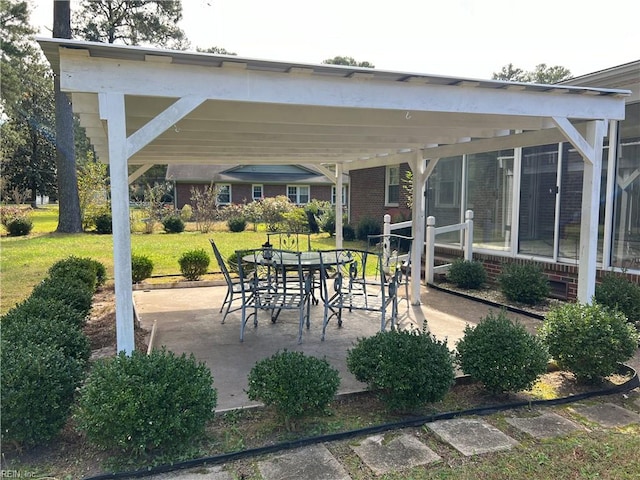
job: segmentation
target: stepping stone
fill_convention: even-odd
[[[403,434],[384,444],[384,435],[378,435],[366,438],[361,444],[352,448],[367,466],[377,475],[382,475],[394,471],[440,461],[441,457],[434,452],[412,435]]]
[[[611,403],[603,403],[585,407],[576,407],[575,411],[589,420],[609,428],[626,426],[635,423],[640,423],[640,415],[636,413]]]
[[[230,473],[223,470],[223,466],[203,466],[181,471],[180,470],[147,477],[151,480],[167,480],[171,479],[184,480],[234,480]]]
[[[351,480],[345,469],[324,445],[319,444],[298,449],[286,454],[274,457],[258,463],[258,468],[263,479],[266,480],[287,480],[291,479],[318,480]]]
[[[519,443],[496,428],[480,420],[468,419],[462,419],[455,419],[438,421],[428,424],[428,427],[442,440],[450,444],[464,455],[467,456],[510,449]]]
[[[520,417],[506,418],[507,422],[516,428],[538,439],[549,438],[556,436],[569,434],[573,431],[581,429],[579,425],[555,413],[547,412],[535,417]]]

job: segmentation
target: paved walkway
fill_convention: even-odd
[[[357,456],[362,464],[358,470],[367,469],[377,476],[394,472],[401,473],[415,467],[426,468],[443,460],[441,456],[429,447],[435,441],[440,443],[444,449],[454,451],[466,457],[512,449],[520,443],[509,434],[505,433],[482,418],[472,417],[438,421],[426,425],[426,430],[417,430],[408,429],[360,438],[349,442],[349,447]],[[603,428],[618,428],[640,423],[640,413],[609,403],[605,400],[594,404],[575,404],[569,407],[547,408],[507,413],[506,422],[522,435],[540,439],[568,435],[576,431],[587,431],[584,420],[599,425]],[[262,480],[351,480],[347,468],[332,451],[334,447],[329,443],[320,443],[268,456],[255,461]],[[172,479],[185,480],[232,480],[239,477],[234,463],[227,465],[206,466],[148,477],[157,480]],[[637,409],[640,410],[640,392],[635,392]]]
[[[348,371],[345,364],[346,352],[357,338],[375,334],[379,327],[379,317],[361,313],[351,315],[340,329],[332,324],[324,342],[320,341],[321,314],[318,306],[312,313],[312,326],[305,334],[303,344],[297,344],[297,318],[283,314],[275,324],[262,317],[256,329],[247,327],[244,344],[239,342],[239,316],[229,315],[225,324],[221,324],[218,310],[225,292],[224,287],[202,287],[190,289],[136,291],[133,297],[143,326],[156,329],[155,346],[163,345],[176,352],[192,353],[211,368],[218,393],[218,409],[223,410],[256,405],[248,400],[244,392],[248,373],[255,362],[285,348],[325,358],[339,370],[341,377],[341,394],[365,389]],[[349,446],[362,462],[363,467],[378,475],[416,467],[427,468],[443,459],[428,446],[434,441],[467,457],[513,448],[519,442],[481,417],[472,417],[439,421],[428,424],[417,434],[414,428],[350,440]],[[507,413],[506,420],[510,426],[523,434],[536,438],[567,435],[576,430],[585,430],[584,420],[598,424],[605,428],[614,428],[640,422],[640,394],[637,390],[631,393],[636,399],[633,409],[623,409],[604,398],[595,404],[573,404],[569,406]],[[408,307],[403,301],[399,322],[403,328],[421,328],[425,320],[431,334],[446,340],[452,349],[467,323],[475,324],[493,308],[475,302],[424,287],[421,296],[422,306]],[[257,460],[257,467],[263,480],[303,479],[308,480],[346,480],[351,478],[346,468],[332,452],[333,445],[321,443],[302,448],[280,452]],[[180,471],[149,477],[154,479],[207,480],[229,480],[241,477],[232,464]],[[540,323],[525,316],[510,313],[511,318],[518,318],[533,332]]]

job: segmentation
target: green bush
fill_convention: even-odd
[[[213,387],[213,379],[210,371],[204,363],[197,363],[193,355],[176,355],[163,349],[152,351],[150,356],[135,350],[130,357],[122,352],[113,358],[98,362],[94,365],[85,385],[81,388],[76,417],[79,430],[85,432],[89,441],[101,448],[118,451],[132,457],[140,457],[161,450],[167,454],[178,452],[202,435],[206,424],[213,416],[218,394]]]
[[[182,233],[185,229],[185,224],[183,220],[180,216],[176,214],[177,215],[170,215],[166,217],[162,220],[163,228],[166,233]]]
[[[198,249],[192,250],[183,253],[179,259],[179,263],[182,275],[188,280],[193,281],[199,280],[202,275],[206,274],[210,261],[210,257],[204,249]]]
[[[33,227],[33,222],[29,217],[25,216],[23,217],[17,217],[10,220],[6,223],[6,227],[8,232],[10,236],[24,236],[29,234]]]
[[[83,366],[89,358],[91,351],[88,339],[81,329],[78,321],[79,315],[75,310],[55,300],[36,298],[29,298],[13,308],[0,319],[2,327],[2,339],[12,343],[32,342],[37,345],[50,346],[59,350],[66,356],[78,360]]]
[[[587,304],[569,303],[552,309],[547,314],[540,332],[541,337],[548,347],[550,355],[558,362],[560,367],[574,373],[578,380],[587,382],[597,380],[613,373],[617,370],[618,362],[623,362],[633,356],[638,344],[638,335],[633,326],[626,322],[626,318],[623,313],[595,303],[591,305]]]
[[[503,265],[502,273],[498,276],[498,281],[502,292],[506,298],[512,301],[533,305],[542,302],[548,295],[550,290],[549,283],[541,268],[533,264],[523,264],[509,263]]]
[[[5,337],[3,327],[0,356],[1,360],[0,378],[2,386],[2,394],[0,398],[0,408],[2,412],[2,443],[10,442],[22,445],[32,445],[45,443],[59,433],[67,420],[74,397],[75,391],[83,377],[83,366],[81,362],[64,354],[61,350],[51,345],[38,344],[27,339],[15,343]]]
[[[131,258],[132,274],[132,279],[133,283],[138,283],[150,277],[153,271],[154,266],[152,260],[148,257],[144,255],[132,254]]]
[[[454,382],[453,357],[445,342],[440,342],[426,332],[393,331],[378,332],[375,336],[357,340],[356,345],[347,352],[347,367],[357,380],[366,383],[371,390],[375,390],[390,410],[407,411],[421,406],[425,403],[438,401],[442,399]]]
[[[353,226],[349,224],[344,224],[343,227],[343,239],[346,241],[353,241],[356,239],[356,235],[355,230]]]
[[[50,298],[42,298],[32,296],[10,309],[2,318],[2,322],[27,321],[32,318],[37,317],[49,318],[53,321],[61,323],[67,323],[79,328],[83,327],[86,321],[86,317],[84,317],[75,309],[59,300]],[[6,324],[2,323],[3,327]]]
[[[356,231],[356,235],[358,240],[364,241],[368,241],[368,235],[378,235],[382,233],[381,225],[379,221],[371,217],[365,216],[360,219],[357,224]]]
[[[227,264],[229,271],[237,274],[239,273],[238,262],[238,255],[241,259],[245,255],[249,254],[251,251],[249,250],[245,251],[241,249],[240,251],[236,251],[231,254],[227,259]],[[246,278],[253,268],[251,264],[243,261],[243,271],[245,274]]]
[[[193,209],[190,204],[185,204],[180,211],[180,218],[185,222],[186,222],[190,221],[193,217]]]
[[[77,257],[72,255],[62,260],[58,261],[51,266],[48,271],[49,276],[57,278],[72,277],[78,278],[85,282],[90,289],[95,290],[97,286],[104,284],[106,280],[106,269],[103,264],[90,258],[85,258]]]
[[[292,421],[307,414],[324,410],[336,394],[339,384],[339,372],[335,369],[325,360],[310,356],[306,356],[301,352],[292,352],[284,350],[256,363],[249,374],[248,381],[249,388],[247,392],[249,399],[262,401],[266,405],[273,405],[278,413],[284,420],[289,430],[292,425]]]
[[[462,339],[458,341],[456,359],[464,373],[481,382],[489,392],[497,394],[507,392],[515,392],[531,388],[539,376],[546,372],[549,356],[546,347],[539,338],[527,332],[524,326],[509,319],[503,310],[496,316],[491,312],[474,327],[467,325]]]
[[[94,291],[88,287],[86,283],[80,279],[67,277],[60,278],[52,277],[47,277],[33,289],[31,296],[44,299],[57,300],[75,309],[85,319],[91,310]]]
[[[595,292],[595,300],[600,304],[611,308],[620,310],[627,318],[627,320],[633,324],[640,330],[640,286],[631,282],[624,277],[612,274],[608,274],[602,278],[601,283],[596,285]]]
[[[95,227],[97,234],[112,234],[112,217],[111,213],[106,213],[106,212],[96,216],[94,220]]]
[[[459,258],[458,258],[453,261],[447,274],[447,279],[454,284],[461,288],[470,289],[478,289],[483,286],[487,279],[487,274],[482,262],[478,261],[469,261]]]
[[[227,222],[228,229],[232,232],[243,232],[246,228],[247,223],[245,218],[236,216],[228,219]]]

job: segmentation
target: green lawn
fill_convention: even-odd
[[[58,215],[57,206],[36,209],[33,215],[34,229],[28,237],[9,237],[5,235],[0,239],[0,275],[1,295],[0,313],[4,313],[17,303],[27,298],[35,285],[45,277],[50,266],[57,261],[71,255],[96,259],[106,266],[109,278],[113,279],[113,244],[111,235],[99,235],[94,233],[64,234],[55,233]],[[252,224],[247,231],[240,233],[227,232],[225,224],[217,225],[213,232],[204,234],[196,231],[194,224],[188,224],[187,231],[179,234],[166,234],[159,228],[152,234],[132,234],[131,245],[133,254],[147,255],[154,263],[153,275],[180,275],[178,260],[184,251],[202,248],[209,252],[211,257],[210,271],[219,271],[209,243],[209,238],[214,238],[223,255],[227,257],[236,250],[260,247],[266,240],[264,225],[260,225],[257,232],[252,231]],[[335,240],[325,233],[312,236],[312,249],[335,248]]]

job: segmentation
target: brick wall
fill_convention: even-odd
[[[474,260],[482,261],[488,276],[488,283],[494,286],[498,284],[497,279],[502,271],[502,265],[506,263],[533,264],[540,266],[550,282],[552,288],[551,297],[575,301],[577,297],[578,281],[578,267],[574,265],[561,264],[515,258],[511,258],[474,252]],[[439,264],[446,263],[455,258],[464,257],[460,251],[443,247],[436,247],[435,254]],[[640,275],[616,272],[617,276],[622,276],[633,283],[640,285]],[[600,282],[603,277],[612,272],[598,269],[596,273],[596,282]]]
[[[398,222],[411,218],[411,212],[406,206],[407,198],[402,181],[405,177],[405,172],[410,169],[407,163],[400,165],[400,198],[398,206],[390,207],[385,206],[385,186],[386,166],[350,171],[350,208],[351,216],[350,223],[355,226],[361,218],[369,216],[379,220],[382,225],[384,215],[388,213],[392,216],[392,222]]]

